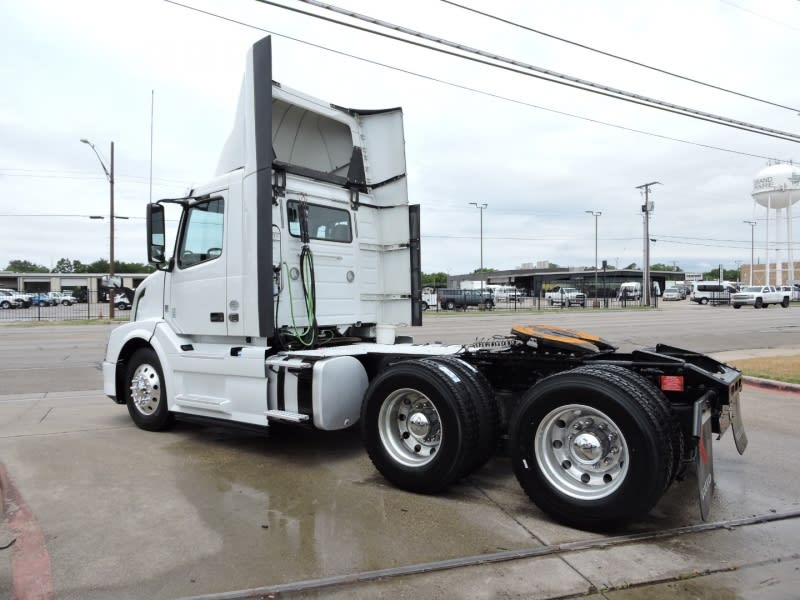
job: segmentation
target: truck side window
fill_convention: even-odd
[[[186,224],[183,233],[177,259],[179,267],[186,268],[219,257],[222,253],[224,225],[224,199],[216,198],[189,208],[186,218]]]
[[[349,211],[312,204],[308,204],[308,229],[310,238],[320,240],[348,243],[353,240],[350,216]],[[289,233],[294,237],[300,237],[299,206],[298,201],[288,201],[287,206]]]

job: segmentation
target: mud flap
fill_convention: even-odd
[[[706,521],[710,513],[712,496],[715,485],[714,481],[712,435],[712,413],[704,397],[694,404],[694,432],[697,443],[695,460],[701,515],[702,520]]]
[[[731,399],[729,409],[735,445],[740,455],[744,453],[748,444],[748,439],[745,430],[740,405],[740,393],[736,392]]]

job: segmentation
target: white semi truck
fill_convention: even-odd
[[[737,448],[743,452],[747,442],[739,410],[740,372],[700,354],[666,346],[624,353],[592,334],[544,326],[516,326],[509,335],[465,345],[416,344],[394,335],[394,325],[421,324],[420,211],[408,202],[401,109],[355,111],[315,99],[271,81],[271,41],[266,37],[250,49],[234,126],[213,179],[180,198],[166,199],[147,205],[148,259],[158,269],[135,290],[131,321],[111,331],[103,366],[104,392],[127,409],[136,425],[147,430],[166,430],[176,418],[268,431],[274,421],[330,431],[360,425],[366,450],[380,474],[397,486],[418,493],[436,493],[482,466],[499,448],[508,451],[517,478],[528,495],[555,519],[580,527],[599,530],[619,526],[648,512],[687,466],[697,465],[702,515],[706,516],[713,486],[711,435],[732,427]],[[181,213],[175,241],[166,246],[165,206]]]

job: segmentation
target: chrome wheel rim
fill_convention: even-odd
[[[432,401],[424,394],[415,389],[404,388],[392,392],[383,403],[378,418],[378,428],[381,441],[383,446],[394,461],[407,467],[423,467],[434,459],[442,443],[442,429],[440,416]]]
[[[623,484],[629,468],[629,454],[626,441],[619,427],[604,413],[590,406],[573,404],[560,407],[552,411],[540,422],[535,435],[536,460],[542,474],[551,485],[562,494],[578,500],[596,500],[610,495]]]
[[[157,371],[154,366],[145,363],[137,367],[131,379],[130,390],[133,403],[138,412],[146,416],[150,416],[157,410],[161,400],[161,390],[160,379]]]

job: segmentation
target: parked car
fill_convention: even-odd
[[[41,307],[46,306],[50,306],[54,304],[49,292],[37,292],[32,295],[31,298],[32,305]]]
[[[32,300],[30,295],[14,290],[4,289],[0,289],[0,308],[6,309],[11,308],[29,308],[32,304]]]
[[[782,291],[772,286],[748,286],[731,296],[731,301],[733,308],[737,309],[744,305],[752,305],[755,309],[766,308],[771,304],[779,304],[785,308],[789,307],[790,301],[790,291]]]
[[[438,300],[439,304],[442,309],[451,310],[459,308],[466,310],[468,306],[482,306],[487,309],[494,308],[494,300],[493,295],[490,290],[473,290],[451,289],[441,289],[438,293]]]
[[[119,310],[131,310],[131,303],[126,296],[122,295],[122,292],[114,295],[114,306]]]
[[[673,300],[678,301],[684,298],[680,291],[677,287],[667,287],[662,296],[663,301],[671,301]]]
[[[69,292],[50,292],[51,303],[55,305],[59,304],[65,306],[70,306],[73,304],[77,303],[77,299]]]
[[[796,284],[794,285],[787,285],[779,286],[779,290],[785,293],[789,293],[790,301],[800,301],[800,285]]]

